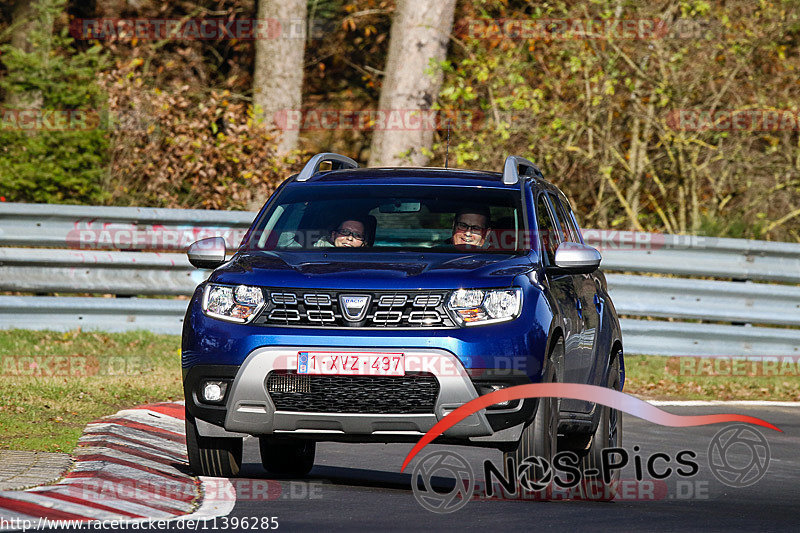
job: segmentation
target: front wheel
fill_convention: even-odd
[[[622,412],[603,405],[602,409],[598,426],[592,438],[586,454],[582,457],[580,467],[582,476],[581,489],[581,495],[583,499],[598,501],[612,501],[616,495],[619,483],[620,475],[620,469],[615,469],[606,480],[602,471],[602,453],[604,449],[622,447]],[[608,388],[621,391],[620,368],[619,358],[621,354],[616,353],[609,369],[607,384]]]
[[[557,450],[559,418],[559,400],[556,396],[539,398],[535,417],[532,423],[525,427],[515,449],[503,453],[507,479],[518,479],[522,489],[530,491],[542,491],[548,487],[553,477],[553,457]],[[543,382],[556,382],[556,373],[552,364]],[[509,459],[514,459],[511,463],[517,472],[508,472]],[[556,350],[562,346],[560,342]]]
[[[224,477],[236,477],[241,469],[243,438],[218,437],[204,437],[199,435],[194,418],[187,412],[185,416],[186,442],[189,464],[194,473],[201,476]]]

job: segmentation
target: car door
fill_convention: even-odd
[[[598,376],[602,377],[602,370],[597,363],[603,358],[596,357],[596,341],[598,330],[600,326],[600,312],[602,308],[598,299],[596,282],[593,274],[576,274],[571,276],[580,303],[579,308],[581,327],[574,358],[570,361],[566,362],[574,382],[592,384],[599,384]],[[559,226],[567,241],[578,243],[582,243],[580,233],[571,210],[565,198],[560,195],[549,193],[551,203],[555,208],[556,215]],[[595,407],[593,403],[574,400],[570,400],[563,403],[564,410],[583,412],[589,412]]]
[[[551,271],[547,275],[550,292],[558,308],[563,321],[565,357],[564,373],[559,376],[559,381],[566,382],[574,381],[577,376],[576,371],[579,369],[569,366],[578,356],[579,344],[582,325],[578,309],[580,300],[571,275]],[[538,228],[538,236],[543,264],[545,267],[554,265],[556,248],[565,239],[554,216],[554,209],[546,193],[541,193],[537,196],[536,205],[536,212]]]
[[[598,298],[596,281],[594,274],[578,274],[573,276],[575,287],[581,302],[583,325],[581,346],[582,356],[586,362],[587,369],[591,371],[596,359],[594,356],[595,346],[598,331],[601,305]],[[573,214],[565,198],[561,197],[552,197],[552,203],[557,206],[557,213],[562,229],[565,233],[569,242],[583,243]]]

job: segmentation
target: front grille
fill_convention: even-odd
[[[330,327],[421,328],[452,328],[457,327],[445,309],[448,291],[341,291],[297,289],[267,289],[266,307],[252,323],[256,325],[300,327]],[[342,312],[342,305],[339,299],[340,295],[369,297],[367,312],[360,321],[347,320]],[[351,309],[351,316],[358,316]]]
[[[439,391],[439,381],[431,373],[422,373],[410,374],[402,377],[386,376],[338,376],[297,374],[293,371],[273,371],[268,374],[266,381],[267,390],[278,411],[383,414],[410,414],[433,413]]]

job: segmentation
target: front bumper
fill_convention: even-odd
[[[296,412],[277,409],[267,389],[266,380],[271,371],[294,371],[298,352],[308,350],[302,346],[259,347],[248,355],[241,367],[218,365],[199,367],[188,371],[183,378],[188,411],[195,419],[199,433],[204,436],[276,435],[323,440],[341,440],[361,442],[401,442],[417,440],[450,412],[478,396],[473,377],[452,353],[439,349],[403,349],[405,357],[425,361],[426,369],[434,375],[440,387],[433,410],[428,413],[401,414],[383,413]],[[504,409],[476,412],[446,431],[441,440],[445,441],[486,444],[516,441],[535,410],[535,401],[529,400]],[[204,378],[229,378],[231,382],[224,405],[208,405],[199,400],[198,385]],[[398,350],[380,349],[349,349],[350,352],[390,353]],[[504,376],[512,384],[528,381],[524,376]],[[503,381],[498,376],[481,376],[493,382]]]

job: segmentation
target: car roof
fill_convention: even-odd
[[[514,190],[519,190],[521,182],[511,185],[503,184],[502,179],[502,173],[497,172],[446,168],[410,167],[400,167],[396,168],[367,168],[347,169],[318,172],[302,184],[317,183],[368,183],[372,185],[382,184],[391,185],[438,185],[487,187]]]

